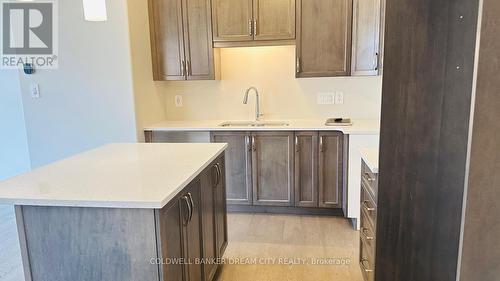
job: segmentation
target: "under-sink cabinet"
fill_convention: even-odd
[[[344,201],[345,189],[344,177],[345,173],[344,156],[345,152],[344,148],[345,136],[340,132],[319,132],[315,131],[301,132],[268,131],[264,132],[211,132],[211,142],[224,142],[229,144],[226,153],[226,175],[227,201],[229,205],[233,206],[232,210],[248,210],[272,212],[307,212],[315,209],[330,212],[342,210]],[[246,204],[245,208],[233,207]]]

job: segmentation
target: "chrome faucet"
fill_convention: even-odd
[[[254,91],[256,95],[256,104],[255,117],[255,121],[259,121],[260,116],[262,116],[262,114],[260,111],[260,98],[258,90],[254,87],[251,87],[246,90],[243,102],[243,104],[247,104],[248,102],[248,97],[251,90],[255,90]]]

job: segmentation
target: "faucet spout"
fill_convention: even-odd
[[[259,121],[260,116],[262,116],[262,114],[260,111],[260,98],[258,90],[254,87],[251,87],[247,89],[244,96],[243,104],[248,104],[248,98],[250,91],[254,91],[256,96],[255,113],[255,120],[258,121]]]

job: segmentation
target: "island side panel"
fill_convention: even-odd
[[[158,265],[151,263],[151,259],[157,258],[154,210],[144,209],[73,208],[69,207],[47,207],[24,206],[16,208],[16,213],[24,265],[26,274],[32,281],[65,281],[70,280],[74,281],[101,280],[114,281],[159,280]]]

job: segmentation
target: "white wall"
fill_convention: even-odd
[[[133,142],[137,141],[133,91],[126,0],[107,1],[108,22],[84,22],[82,0],[65,0],[59,2],[59,70],[39,70],[33,75],[21,77],[21,86],[30,154],[33,168],[110,142]],[[35,82],[40,84],[41,99],[34,99],[29,96],[30,85]]]
[[[4,179],[29,170],[30,164],[25,124],[23,113],[23,109],[20,92],[19,75],[17,71],[11,70],[0,70],[0,160],[0,180]]]
[[[153,80],[152,68],[151,49],[149,31],[148,4],[146,0],[128,0],[128,9],[132,66],[134,94],[135,98],[136,120],[139,139],[143,140],[143,127],[166,119],[165,107],[165,97],[161,92],[158,85]]]
[[[242,104],[245,89],[251,86],[256,86],[261,94],[264,118],[291,118],[300,119],[333,117],[337,116],[359,118],[380,118],[381,96],[381,89],[382,81],[381,77],[344,77],[295,79],[295,46],[278,46],[274,47],[231,48],[221,49],[221,66],[222,76],[220,81],[172,82],[159,82],[166,99],[167,118],[172,120],[199,119],[248,119],[254,117],[254,96],[248,106]],[[334,92],[343,90],[345,102],[343,105],[317,105],[317,92]],[[175,107],[175,95],[183,95],[184,107]]]

